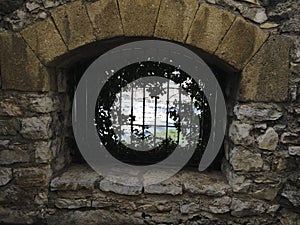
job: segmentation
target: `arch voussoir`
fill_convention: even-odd
[[[161,0],[151,0],[153,1],[145,0],[130,0],[132,1],[124,0],[118,0],[119,8],[125,36],[153,36],[158,12]]]
[[[228,11],[205,3],[201,4],[199,10],[198,10],[190,30],[188,36],[186,43],[197,47],[211,54],[213,54],[229,29],[236,17],[234,13]]]
[[[188,0],[184,1],[178,0],[162,0],[158,15],[154,36],[160,38],[177,41],[184,42],[186,38],[191,25],[199,5],[197,0]]]

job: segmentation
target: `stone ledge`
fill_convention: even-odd
[[[231,192],[231,188],[227,183],[224,177],[218,172],[212,173],[202,173],[194,171],[184,170],[172,177],[162,183],[145,186],[136,179],[132,178],[134,185],[131,183],[119,185],[109,180],[103,179],[87,165],[73,164],[61,175],[54,178],[51,182],[50,187],[52,191],[80,191],[81,189],[85,189],[101,193],[101,191],[106,192],[112,192],[117,194],[126,195],[156,194],[171,195],[181,195],[185,192],[200,195],[214,196],[218,197],[223,196]],[[128,178],[124,178],[124,180],[129,180],[129,176]]]

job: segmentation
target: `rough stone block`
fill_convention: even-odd
[[[42,117],[37,117],[27,118],[21,119],[21,128],[20,132],[21,134],[24,138],[33,139],[46,139],[51,138],[52,134],[51,126],[52,118],[49,116],[40,116]]]
[[[13,172],[15,179],[16,184],[21,187],[34,187],[47,186],[50,180],[50,179],[52,172],[50,168],[50,166],[45,166],[43,167],[36,167],[18,168],[13,170]]]
[[[223,38],[233,22],[236,16],[232,13],[223,9],[211,5],[205,4],[201,4],[199,9],[196,15],[190,30],[188,34],[187,43],[195,46],[209,53],[214,53]]]
[[[179,0],[162,0],[161,3],[158,15],[157,22],[155,29],[155,36],[161,38],[173,40],[178,41],[185,41],[196,12],[198,8],[198,2],[195,0],[187,0],[183,1]]]
[[[20,35],[4,33],[0,33],[0,65],[1,71],[0,71],[2,82],[2,89],[9,89],[25,91],[50,91],[50,77],[45,67],[41,63],[30,48],[29,48]]]
[[[64,43],[59,33],[51,19],[52,18],[47,19],[36,23],[28,27],[21,31],[21,34],[25,40],[33,50],[35,53],[46,65],[58,59],[63,54],[67,53],[67,48]]]
[[[247,149],[241,146],[237,146],[232,149],[230,153],[230,163],[235,171],[242,171],[246,172],[253,171],[258,171],[262,170],[263,166],[263,160],[260,153],[253,153]]]
[[[140,180],[134,177],[129,177],[124,176],[122,180],[122,183],[118,183],[117,180],[121,179],[118,177],[115,181],[113,177],[109,178],[111,179],[106,179],[106,178],[100,181],[100,189],[103,191],[108,191],[113,192],[118,194],[131,195],[140,195],[142,192],[143,186],[141,182],[140,184]]]
[[[10,181],[12,178],[12,170],[11,168],[7,168],[1,167],[0,170],[0,186],[3,186],[10,182]]]
[[[245,121],[255,121],[259,122],[266,121],[275,121],[282,117],[283,113],[281,107],[275,104],[252,103],[251,103],[249,104],[244,104],[236,105],[234,108],[234,113],[238,120]]]
[[[258,146],[260,149],[269,150],[271,151],[276,149],[279,139],[278,135],[274,129],[272,128],[268,128],[265,133],[257,138]]]
[[[105,0],[101,1],[98,1],[91,4],[86,4],[88,14],[92,23],[94,30],[95,35],[98,40],[109,38],[115,36],[119,36],[123,35],[123,29],[117,2],[116,0]]]
[[[153,194],[162,194],[177,195],[181,195],[183,192],[181,181],[178,177],[174,176],[164,181],[156,184],[146,185],[144,187],[144,193]]]
[[[69,50],[72,50],[76,48],[92,42],[95,40],[95,36],[93,34],[93,29],[85,8],[81,1],[77,1],[61,6],[51,11],[51,14],[58,29],[61,35]]]
[[[300,146],[289,146],[288,151],[290,155],[295,156],[300,156]]]
[[[32,115],[38,113],[47,113],[55,111],[59,109],[60,105],[58,96],[53,96],[49,94],[22,93],[18,92],[0,92],[0,100],[1,98],[0,107],[0,116],[23,116]]]
[[[66,199],[60,198],[55,200],[55,206],[59,208],[75,209],[85,207],[91,207],[91,200],[83,199]]]
[[[53,153],[51,147],[51,142],[47,141],[40,141],[42,142],[37,142],[34,144],[35,148],[35,161],[38,163],[45,163],[50,162],[53,158]]]
[[[266,40],[268,36],[268,34],[260,29],[260,28],[252,24],[247,22],[243,18],[237,17],[236,19],[222,41],[216,52],[216,55],[235,68],[239,70],[243,68]]]
[[[123,27],[125,36],[153,36],[155,27],[156,19],[158,13],[160,2],[162,0],[151,0],[153,1],[145,0],[130,0],[132,1],[124,0],[118,0]]]
[[[30,154],[26,149],[16,148],[17,149],[4,150],[0,150],[0,164],[3,165],[7,165],[15,163],[26,163],[30,161]]]
[[[2,136],[12,135],[16,135],[20,129],[20,125],[17,119],[7,119],[5,120],[0,120],[0,135]]]
[[[234,144],[238,145],[242,145],[246,146],[252,144],[254,140],[254,139],[250,134],[253,129],[253,126],[249,124],[237,122],[238,121],[234,121],[230,126],[229,131],[229,136],[234,143]]]
[[[289,64],[289,50],[290,46],[288,38],[277,36],[271,36],[268,40],[254,57],[244,69],[242,73],[242,79],[240,83],[240,101],[261,101],[268,102],[272,101],[279,102],[287,100],[288,94],[288,86]]]
[[[220,173],[220,175],[214,174],[207,174],[196,172],[189,171],[189,172],[185,171],[182,175],[181,178],[183,185],[184,191],[185,191],[192,194],[198,194],[212,196],[223,196],[229,192],[230,191],[230,187],[226,182],[224,178]]]
[[[86,189],[94,189],[96,184],[96,180],[100,179],[99,175],[86,165],[76,165],[72,166],[65,172],[61,175],[55,178],[51,181],[51,190],[78,190],[83,188]]]

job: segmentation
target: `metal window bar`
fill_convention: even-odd
[[[142,122],[143,120],[142,133],[142,145],[144,148],[145,136],[145,83],[143,86],[143,115]]]
[[[181,116],[180,118],[181,112],[181,97],[182,93],[181,88],[181,84],[179,84],[178,92],[179,94],[179,98],[178,113],[179,117],[178,118],[178,126],[177,130],[178,128],[177,135],[177,143],[179,144],[180,137],[181,123]]]
[[[169,123],[169,117],[168,119],[169,115],[169,84],[170,86],[169,81],[169,80],[168,78],[167,85],[167,101],[166,116],[166,147],[168,150],[168,132],[169,126],[168,121]]]
[[[131,113],[130,117],[131,127],[131,131],[130,140],[132,145],[133,139],[133,135],[132,137],[133,133],[133,117],[134,119],[133,112],[133,96],[134,92],[133,89],[133,85],[131,85]]]

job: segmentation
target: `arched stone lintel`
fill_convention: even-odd
[[[52,66],[56,67],[61,58],[74,54],[80,55],[80,50],[84,50],[84,46],[93,45],[96,41],[120,36],[133,36],[156,37],[176,41],[194,46],[218,58],[237,70],[242,70],[247,65],[247,66],[243,72],[243,79],[241,91],[241,100],[260,100],[260,98],[250,96],[246,91],[256,93],[246,84],[253,85],[254,79],[252,82],[246,82],[250,65],[249,61],[256,59],[255,55],[259,50],[268,37],[268,34],[255,25],[246,21],[242,18],[229,11],[223,9],[206,3],[201,4],[199,8],[197,0],[189,0],[188,4],[182,1],[158,0],[152,1],[150,6],[149,1],[135,0],[136,4],[123,0],[103,0],[84,4],[80,1],[77,1],[63,5],[51,11],[52,17],[34,24],[22,30],[20,33],[30,48],[41,62],[48,67]],[[111,20],[106,20],[111,12],[116,12]],[[137,20],[141,18],[148,23],[143,25],[137,25],[142,22]],[[170,14],[173,12],[177,12],[176,7],[180,8],[185,12]],[[263,58],[262,54],[267,54],[266,50],[257,57]],[[176,15],[182,21],[176,20]],[[259,73],[255,76],[264,76]],[[181,17],[187,17],[184,21]]]

